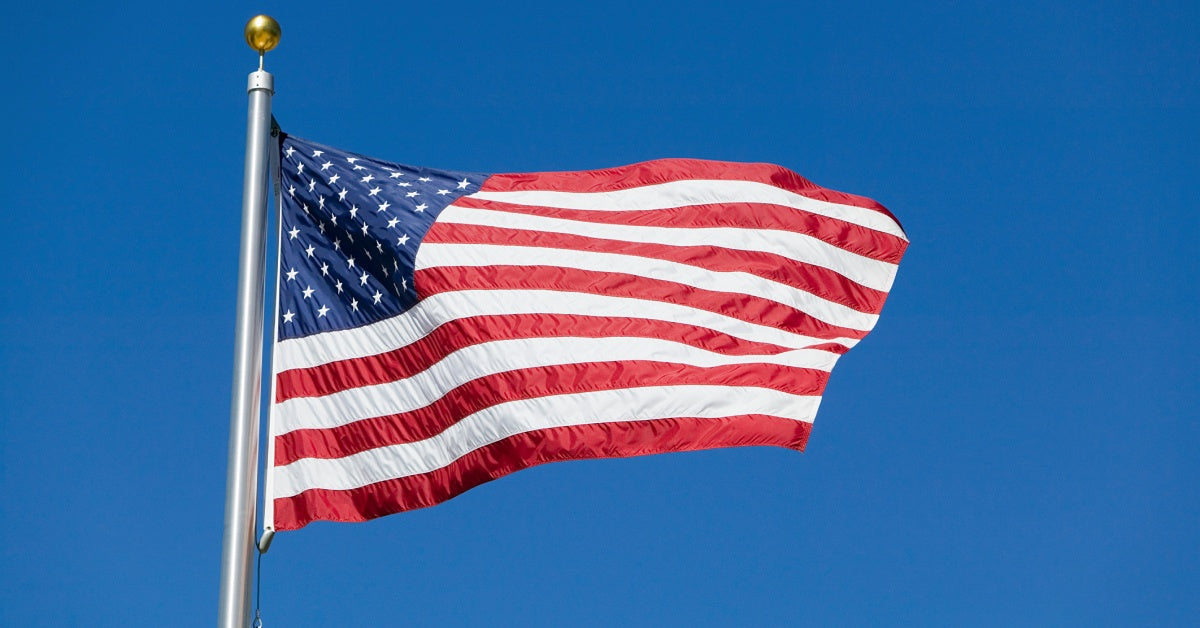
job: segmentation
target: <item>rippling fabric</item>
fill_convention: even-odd
[[[282,209],[273,392],[266,528],[290,531],[315,520],[358,521],[435,504],[514,471],[547,462],[765,444],[802,451],[835,361],[873,329],[909,241],[891,213],[870,199],[824,189],[777,165],[670,159],[596,171],[486,175],[400,165],[285,136],[281,137]]]

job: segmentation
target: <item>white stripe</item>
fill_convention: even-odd
[[[644,421],[674,417],[713,418],[746,414],[762,414],[806,422],[813,421],[821,397],[792,395],[769,389],[719,386],[673,386],[611,390],[544,397],[509,402],[490,407],[470,415],[436,436],[421,441],[377,448],[338,459],[301,459],[276,470],[275,498],[291,497],[309,489],[349,490],[386,480],[424,473],[444,467],[471,451],[514,435],[539,429],[620,421]]]
[[[275,344],[274,357],[278,372],[299,368],[306,368],[336,361],[364,357],[403,347],[420,339],[445,322],[474,316],[555,314],[668,321],[693,325],[748,341],[768,343],[795,349],[830,343],[852,348],[859,341],[851,338],[824,339],[796,334],[783,330],[677,304],[620,297],[541,290],[471,290],[436,294],[424,299],[405,313],[362,327],[284,340]]]
[[[451,204],[438,217],[438,222],[474,225],[576,235],[586,237],[675,246],[707,246],[769,253],[834,271],[861,285],[884,292],[889,291],[897,271],[897,265],[877,260],[845,250],[808,235],[779,230],[725,227],[664,227],[619,225],[572,220],[501,211],[461,207]]]
[[[747,181],[707,180],[684,180],[615,191],[599,192],[525,191],[496,192],[484,191],[469,195],[476,198],[525,205],[599,211],[626,211],[668,209],[682,206],[727,203],[767,203],[789,207],[828,217],[907,239],[902,229],[885,214],[864,208],[814,199],[763,183]]]
[[[563,249],[497,245],[425,243],[419,248],[415,264],[417,270],[441,267],[467,266],[474,267],[498,265],[563,267],[603,273],[621,273],[682,284],[704,290],[750,295],[770,300],[799,310],[819,320],[833,325],[867,332],[874,327],[879,315],[861,312],[801,290],[751,274],[737,271],[721,272],[669,261],[627,255]]]
[[[677,342],[644,338],[612,337],[600,338],[554,337],[549,338],[513,339],[471,345],[451,353],[426,369],[403,380],[350,389],[320,397],[297,397],[276,404],[273,428],[276,436],[298,429],[330,428],[365,419],[407,412],[428,406],[456,387],[478,378],[519,369],[591,362],[642,361],[662,362],[667,369],[672,364],[708,367],[742,364],[768,364],[831,371],[839,355],[809,348],[773,355],[724,355]]]

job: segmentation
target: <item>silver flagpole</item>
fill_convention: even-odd
[[[260,53],[259,70],[249,74],[248,92],[249,102],[244,179],[234,362],[218,624],[219,628],[247,628],[250,624],[251,576],[256,521],[259,426],[259,402],[261,391],[265,243],[267,222],[267,174],[273,76],[263,70],[263,55],[278,43],[280,32],[279,24],[269,16],[261,15],[250,19],[245,28],[246,41]]]

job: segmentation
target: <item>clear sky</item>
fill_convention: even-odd
[[[546,465],[492,482],[440,506],[360,524],[319,523],[278,537],[264,564],[262,595],[265,625],[868,625],[1188,625],[1200,617],[1200,493],[1196,242],[1200,242],[1200,5],[1194,3],[804,3],[595,2],[572,4],[328,3],[9,2],[0,12],[6,281],[0,300],[0,625],[207,626],[216,622],[248,74],[258,61],[242,40],[242,25],[256,12],[272,13],[283,24],[283,42],[266,60],[276,79],[275,113],[285,130],[312,140],[403,163],[479,172],[586,169],[670,156],[775,162],[829,187],[876,198],[899,216],[912,242],[878,326],[834,371],[806,453],[756,448]]]

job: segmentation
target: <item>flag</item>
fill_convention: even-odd
[[[873,329],[908,242],[895,217],[873,200],[820,188],[787,169],[775,165],[668,159],[603,170],[491,175],[404,166],[281,135],[281,207],[268,477],[267,528],[290,531],[315,520],[358,521],[438,503],[507,473],[547,462],[765,444],[803,450],[829,375],[837,359]]]

